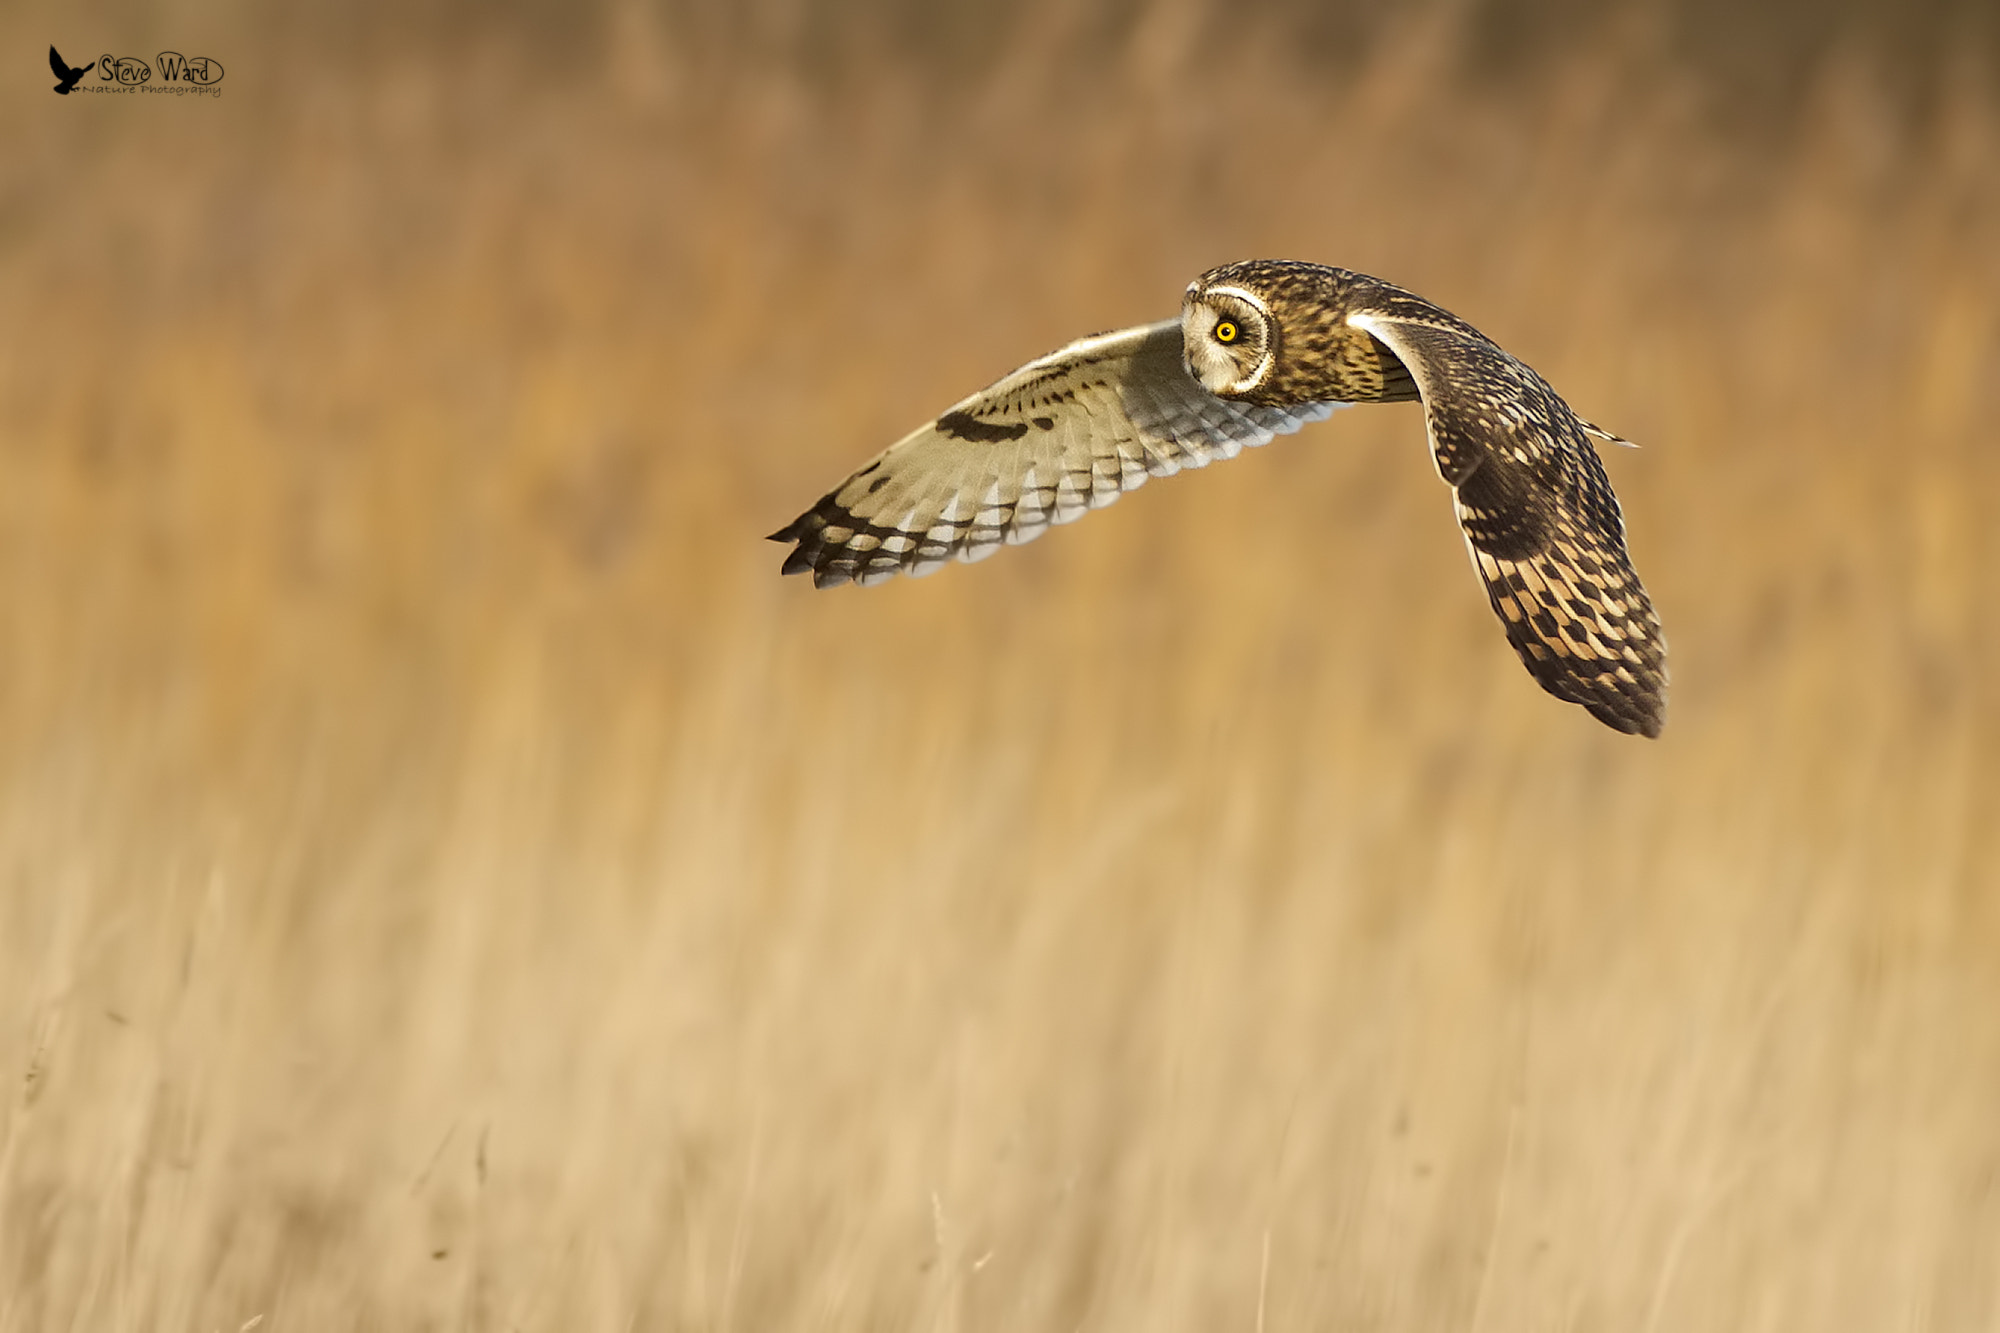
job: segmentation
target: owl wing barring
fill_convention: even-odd
[[[952,559],[975,561],[1102,507],[1152,478],[1226,458],[1329,415],[1335,404],[1314,402],[1279,408],[1218,399],[1190,378],[1183,363],[1182,326],[1178,319],[1085,338],[1026,365],[890,446],[771,539],[798,543],[784,562],[783,573],[810,572],[816,586],[878,583],[899,573],[928,574]]]
[[[1532,676],[1552,695],[1581,705],[1614,730],[1657,737],[1663,721],[1667,680],[1662,627],[1627,555],[1621,510],[1587,433],[1616,438],[1582,421],[1535,372],[1453,317],[1433,318],[1399,299],[1386,309],[1352,308],[1347,320],[1387,345],[1411,372],[1420,388],[1434,460],[1441,477],[1453,487],[1455,510],[1470,554],[1508,638]]]

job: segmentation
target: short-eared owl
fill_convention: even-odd
[[[1086,338],[1026,365],[889,447],[772,538],[796,544],[782,567],[787,574],[810,571],[817,587],[929,573],[952,558],[971,562],[1109,503],[1149,479],[1235,455],[1351,403],[1423,400],[1436,470],[1449,485],[1473,563],[1514,648],[1541,687],[1623,732],[1656,736],[1662,724],[1667,679],[1661,626],[1626,554],[1621,512],[1588,435],[1617,439],[1579,418],[1537,373],[1457,317],[1407,291],[1366,275],[1308,263],[1254,260],[1218,267],[1188,286],[1179,319]]]

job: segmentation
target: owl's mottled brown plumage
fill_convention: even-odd
[[[930,572],[949,559],[974,560],[1079,516],[1156,476],[1231,456],[1349,403],[1423,400],[1436,469],[1449,486],[1472,559],[1511,643],[1540,685],[1620,731],[1657,736],[1663,718],[1667,674],[1659,622],[1626,554],[1621,513],[1588,435],[1617,438],[1581,420],[1539,375],[1458,318],[1401,288],[1346,270],[1289,261],[1252,260],[1216,268],[1188,287],[1181,319],[1082,340],[1022,368],[891,447],[772,538],[795,544],[783,572],[811,572],[818,586]]]

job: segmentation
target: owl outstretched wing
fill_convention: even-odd
[[[771,539],[796,544],[784,562],[783,573],[810,572],[816,586],[879,582],[902,572],[923,576],[950,560],[975,561],[1102,507],[1150,479],[1225,458],[1328,415],[1336,404],[1314,402],[1276,408],[1223,400],[1205,391],[1185,370],[1179,319],[1088,337],[1029,363],[890,446]]]
[[[1456,318],[1403,292],[1385,293],[1379,304],[1356,306],[1347,319],[1392,349],[1418,381],[1437,471],[1454,489],[1455,509],[1475,567],[1514,648],[1541,687],[1621,731],[1655,737],[1662,727],[1667,681],[1664,641],[1659,621],[1628,557],[1620,508],[1587,432],[1614,437],[1582,421],[1537,373]]]

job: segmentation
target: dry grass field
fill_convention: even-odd
[[[2000,1327],[2000,115],[1987,39],[1943,10],[1900,47],[1827,23],[1750,79],[1650,8],[1579,26],[1541,52],[1478,5],[1409,6],[1361,28],[1152,0],[1093,15],[1051,0],[1022,14],[811,4],[283,16],[212,4],[43,6],[0,19],[10,63],[0,114],[0,1330],[1453,1330],[1976,1330]],[[1163,317],[1202,268],[1252,254],[1321,259],[1396,279],[1465,316],[1543,371],[1584,414],[1644,444],[1606,457],[1670,640],[1676,692],[1661,741],[1621,738],[1533,687],[1483,604],[1412,406],[1356,409],[1222,468],[1166,482],[993,562],[865,591],[814,593],[762,539],[887,440],[1023,360],[1086,331]],[[40,61],[50,39],[73,61],[171,48],[224,62],[221,98],[52,97]]]

